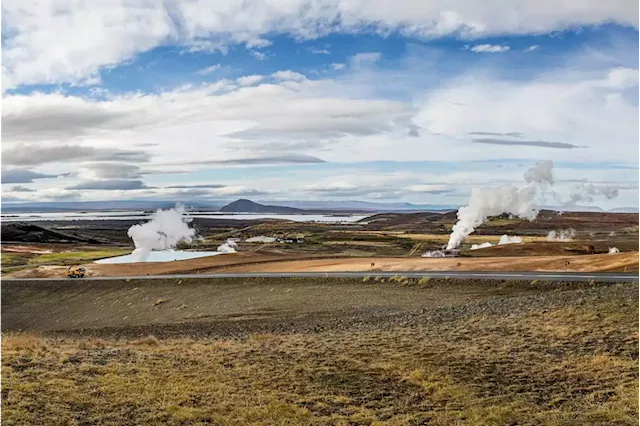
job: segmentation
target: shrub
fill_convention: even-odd
[[[425,286],[429,283],[430,279],[430,277],[425,277],[427,276],[420,278],[418,282],[420,285]]]

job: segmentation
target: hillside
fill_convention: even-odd
[[[23,223],[10,223],[1,227],[1,237],[3,242],[18,242],[41,243],[71,243],[94,244],[103,244],[109,242],[104,238],[98,238],[70,232],[62,232],[46,228],[38,225]]]
[[[284,214],[291,213],[302,213],[304,210],[291,207],[259,204],[247,199],[240,199],[221,208],[219,212],[248,213],[280,213]]]

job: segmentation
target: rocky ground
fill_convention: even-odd
[[[398,277],[392,280],[324,279],[282,279],[101,282],[80,283],[14,282],[2,286],[2,413],[5,424],[176,424],[260,424],[519,425],[638,424],[638,284],[625,284],[420,280]]]

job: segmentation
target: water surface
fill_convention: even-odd
[[[152,251],[144,262],[165,262],[181,260],[226,254],[226,253],[214,251],[176,251]],[[97,260],[94,263],[106,264],[137,263],[132,254],[125,255]]]

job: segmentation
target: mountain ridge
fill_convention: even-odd
[[[247,199],[239,199],[220,208],[219,212],[248,213],[301,213],[306,211],[304,210],[291,207],[260,204]]]

